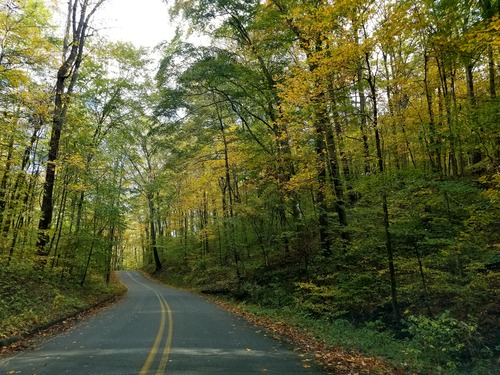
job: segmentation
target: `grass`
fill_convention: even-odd
[[[124,292],[123,286],[115,281],[107,284],[100,278],[91,275],[86,284],[81,287],[77,281],[61,279],[58,272],[34,270],[31,265],[19,264],[11,264],[7,267],[3,265],[0,269],[0,341],[24,334],[38,327],[70,315]]]

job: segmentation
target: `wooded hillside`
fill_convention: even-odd
[[[161,46],[161,65],[152,71],[148,50],[100,39],[92,31],[92,18],[103,1],[70,1],[67,34],[60,38],[51,23],[52,9],[41,0],[9,0],[0,5],[0,266],[30,265],[84,285],[90,272],[108,278],[111,270],[121,267],[145,267],[174,283],[195,286],[208,292],[223,294],[270,308],[288,309],[296,314],[330,323],[347,322],[415,342],[406,354],[408,362],[424,371],[486,373],[498,351],[500,240],[500,6],[499,0],[350,1],[272,0],[177,0],[170,3],[172,17],[183,19],[195,35],[204,35],[203,43],[189,43],[185,31]]]

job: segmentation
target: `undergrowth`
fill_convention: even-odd
[[[12,264],[0,266],[0,340],[24,334],[37,327],[80,311],[83,308],[99,303],[123,292],[123,287],[115,281],[107,284],[101,278],[90,276],[85,286],[80,286],[76,280],[62,279],[58,270],[36,270],[30,265],[10,263]]]
[[[298,308],[286,307],[282,308],[270,307],[263,307],[255,304],[230,302],[238,308],[256,315],[268,317],[277,322],[282,321],[315,336],[318,341],[333,349],[339,348],[352,353],[358,353],[364,356],[379,358],[389,365],[399,368],[413,374],[459,375],[472,374],[491,375],[500,373],[498,364],[492,357],[492,351],[481,344],[481,338],[475,330],[474,324],[470,322],[462,322],[453,318],[446,312],[434,319],[409,316],[405,318],[405,328],[401,330],[407,334],[401,337],[401,332],[392,331],[386,328],[380,321],[368,322],[362,325],[356,325],[344,319],[322,320],[305,314]],[[474,353],[475,360],[471,363],[470,358],[464,358],[464,353],[471,350],[476,350],[482,353]]]
[[[172,269],[168,271],[154,276],[171,285],[194,287],[198,291],[208,292],[210,296],[230,304],[232,308],[270,319],[275,322],[283,322],[314,336],[317,341],[334,350],[339,348],[346,352],[357,353],[367,358],[378,358],[388,365],[410,374],[429,375],[491,375],[500,373],[499,360],[494,358],[498,350],[486,343],[478,327],[478,322],[471,317],[458,319],[447,310],[433,317],[406,312],[399,326],[392,326],[381,320],[374,319],[361,321],[355,321],[332,314],[318,314],[290,287],[284,287],[282,283],[272,284],[260,288],[255,285],[243,285],[239,294],[227,293],[230,286],[223,283],[217,284],[212,278],[212,289],[206,287],[203,283],[197,284],[183,278]]]

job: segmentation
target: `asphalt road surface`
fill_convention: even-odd
[[[326,374],[310,362],[306,362],[287,345],[266,335],[265,330],[257,328],[196,295],[165,287],[147,280],[140,273],[132,271],[120,271],[119,276],[129,289],[127,295],[118,303],[89,318],[62,334],[38,344],[36,349],[0,359],[0,374],[52,375],[73,374],[137,374],[141,375],[150,374],[206,375],[215,374],[279,374],[283,375]]]

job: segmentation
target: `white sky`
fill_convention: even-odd
[[[128,41],[137,46],[153,47],[165,40],[171,40],[174,35],[175,27],[171,22],[168,13],[168,6],[161,0],[106,0],[102,7],[97,12],[95,16],[97,22],[93,23],[100,29],[99,34],[106,35],[113,41]]]

